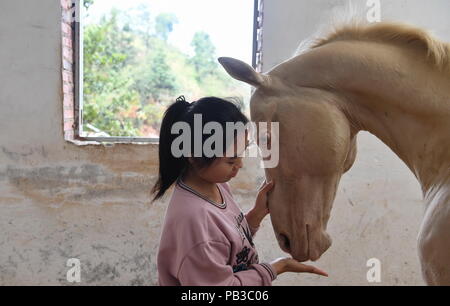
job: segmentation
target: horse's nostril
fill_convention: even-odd
[[[285,247],[286,251],[290,252],[290,242],[289,238],[285,235],[283,234],[279,234],[279,236],[283,246]]]

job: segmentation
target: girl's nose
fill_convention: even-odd
[[[239,169],[243,167],[243,164],[242,159],[239,159],[237,166],[238,170]]]

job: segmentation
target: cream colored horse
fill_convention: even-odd
[[[426,205],[426,211],[418,239],[419,254],[424,278],[428,284],[450,285],[450,46],[437,40],[422,30],[399,24],[380,23],[372,25],[362,25],[354,24],[339,28],[327,37],[317,41],[309,50],[281,64],[266,74],[257,73],[249,65],[231,58],[219,58],[220,62],[231,76],[257,87],[251,99],[251,119],[256,122],[280,122],[280,162],[277,168],[266,170],[266,175],[275,179],[276,185],[269,198],[269,205],[273,227],[281,247],[299,261],[316,260],[331,246],[331,239],[325,231],[340,178],[353,164],[356,154],[356,137],[359,131],[367,131],[378,137],[400,157],[419,180]]]

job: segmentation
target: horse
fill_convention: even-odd
[[[275,186],[268,197],[268,205],[273,228],[280,248],[299,261],[316,260],[331,246],[332,240],[326,230],[340,179],[353,165],[357,152],[357,134],[363,130],[374,135],[390,148],[410,169],[421,185],[425,210],[417,241],[423,279],[429,285],[450,285],[450,44],[440,41],[424,30],[410,25],[388,22],[372,24],[350,23],[336,27],[326,35],[316,39],[308,49],[285,61],[266,73],[259,73],[247,64],[237,59],[223,57],[218,60],[230,76],[253,86],[254,90],[250,102],[251,120],[256,123],[279,122],[279,163],[275,168],[265,169],[266,179],[275,181]],[[266,136],[269,143],[274,135],[269,130]]]

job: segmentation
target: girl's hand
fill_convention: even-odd
[[[246,218],[250,226],[254,228],[258,228],[261,222],[269,213],[267,198],[267,193],[272,189],[274,185],[274,181],[268,182],[270,183],[265,182],[259,189],[257,197],[255,203],[254,207],[247,213]]]
[[[303,264],[295,260],[296,259],[285,257],[287,258],[281,258],[277,259],[270,263],[278,275],[286,272],[305,273],[311,273],[323,276],[328,277],[327,273],[313,266]]]
[[[274,182],[273,180],[269,182],[264,182],[259,189],[257,197],[255,203],[254,209],[262,215],[266,216],[269,212],[267,197],[268,192],[270,192],[274,186]]]

